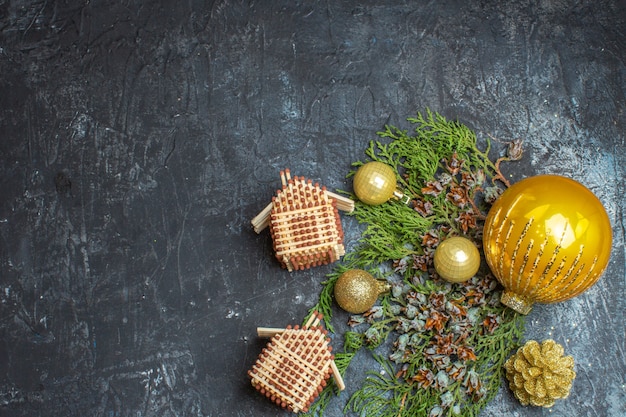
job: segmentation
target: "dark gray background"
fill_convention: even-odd
[[[564,1],[391,1],[50,1],[0,0],[0,416],[276,416],[282,412],[251,389],[246,373],[265,342],[255,338],[256,326],[280,326],[301,321],[315,301],[330,266],[288,274],[273,258],[269,233],[254,234],[249,221],[267,204],[280,184],[279,171],[285,167],[334,189],[351,190],[346,174],[385,123],[408,127],[405,118],[427,108],[472,127],[483,144],[488,133],[502,140],[525,139],[525,159],[503,167],[512,181],[542,173],[556,173],[578,179],[602,199],[614,228],[614,249],[606,275],[586,294],[561,304],[535,307],[528,318],[527,339],[555,338],[575,358],[578,375],[569,398],[548,410],[522,407],[504,387],[482,416],[626,416],[625,287],[624,245],[626,90],[626,6],[624,0]],[[357,358],[346,376],[348,390],[335,399],[327,415],[336,417],[366,371],[377,367],[365,353]],[[352,218],[343,217],[348,249],[356,243],[361,229]],[[333,322],[341,334],[347,316],[337,310]],[[340,333],[332,343],[341,347]],[[494,156],[504,148],[496,143]]]

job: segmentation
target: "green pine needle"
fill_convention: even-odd
[[[394,200],[378,206],[369,206],[357,201],[353,215],[365,228],[357,247],[345,256],[324,284],[318,302],[310,311],[323,313],[327,329],[334,331],[331,321],[334,284],[341,274],[350,269],[364,269],[379,277],[387,278],[393,287],[392,292],[380,299],[379,305],[363,315],[350,318],[355,330],[344,333],[344,351],[336,354],[335,362],[343,375],[357,351],[366,348],[378,364],[378,369],[371,371],[363,381],[346,381],[347,385],[356,389],[345,406],[345,411],[361,415],[385,417],[412,416],[476,416],[497,393],[502,379],[504,362],[523,337],[524,317],[499,303],[501,288],[484,265],[475,278],[464,284],[450,284],[432,274],[432,254],[439,241],[451,235],[462,235],[471,239],[480,247],[483,221],[490,205],[484,200],[499,195],[505,185],[497,164],[489,159],[489,143],[484,151],[478,150],[476,135],[467,127],[428,110],[407,120],[414,128],[412,133],[389,125],[379,134],[380,140],[371,141],[365,153],[369,160],[386,163],[396,170],[398,184],[412,199],[415,209]],[[327,406],[336,398],[334,384],[329,384],[308,412],[307,416],[322,416]],[[357,161],[349,177],[365,162]]]

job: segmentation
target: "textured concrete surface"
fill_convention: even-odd
[[[576,359],[578,376],[569,398],[548,409],[524,408],[503,388],[481,416],[587,416],[620,417],[626,415],[625,256],[624,245],[626,94],[626,6],[623,0],[569,1],[321,1],[54,1],[0,0],[0,416],[277,416],[282,412],[251,389],[246,373],[264,344],[255,337],[256,325],[277,326],[300,322],[315,300],[329,267],[293,273],[282,270],[273,258],[269,233],[254,234],[248,222],[266,205],[280,182],[278,170],[288,167],[333,189],[351,189],[345,175],[385,123],[405,127],[405,118],[427,108],[474,128],[479,138],[524,139],[525,158],[504,168],[512,181],[542,173],[558,173],[581,181],[603,201],[613,225],[614,250],[605,276],[583,296],[561,304],[535,307],[528,319],[527,339],[555,338]],[[336,398],[326,414],[339,417],[351,389],[375,363],[364,354],[354,362],[346,378],[349,390]],[[360,228],[352,219],[344,219],[347,246],[356,244]],[[345,316],[338,312],[334,320],[341,331]]]

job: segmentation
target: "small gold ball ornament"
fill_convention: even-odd
[[[384,203],[391,199],[403,199],[404,193],[397,189],[396,175],[392,168],[387,164],[377,161],[373,161],[360,166],[353,179],[353,186],[356,196],[364,203],[370,205],[379,205]]]
[[[469,239],[459,236],[448,238],[439,244],[434,255],[434,266],[439,276],[450,282],[457,283],[466,281],[472,278],[477,272],[480,266],[480,254],[474,243]]]
[[[563,346],[548,338],[540,344],[533,340],[529,341],[507,360],[504,366],[510,389],[523,406],[530,405],[546,407],[553,407],[555,400],[568,397],[573,381],[576,376],[574,369],[574,359],[570,356],[563,356],[564,351]]]
[[[357,314],[363,313],[372,308],[379,296],[384,293],[390,291],[390,285],[386,281],[375,279],[369,272],[359,269],[353,269],[347,271],[340,275],[335,284],[334,289],[335,298],[340,307],[350,313]]]

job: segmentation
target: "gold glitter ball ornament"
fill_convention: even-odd
[[[540,344],[533,340],[529,341],[507,360],[504,366],[510,389],[523,406],[530,405],[546,407],[552,407],[557,399],[567,398],[576,375],[572,356],[563,356],[564,350],[562,346],[549,338]]]
[[[528,314],[534,302],[549,303],[564,301],[580,294],[591,286],[600,278],[608,263],[612,246],[612,234],[610,220],[599,199],[587,188],[574,180],[556,175],[540,175],[521,180],[505,190],[492,206],[486,218],[483,237],[483,247],[486,260],[491,270],[505,289],[501,299],[502,303],[523,314]]]
[[[356,195],[363,203],[370,205],[379,205],[384,203],[391,199],[403,199],[404,193],[397,189],[396,175],[392,168],[387,164],[377,161],[373,161],[360,166],[353,179],[353,188]]]
[[[434,266],[439,276],[450,282],[457,283],[466,281],[472,278],[476,273],[480,266],[480,254],[477,248],[471,240],[460,236],[456,236],[448,238],[440,243],[434,253]]]
[[[359,269],[353,269],[347,271],[340,275],[335,284],[334,289],[335,299],[341,308],[353,314],[361,314],[372,308],[379,296],[384,293],[390,291],[390,284],[385,281],[376,279],[369,272]]]

